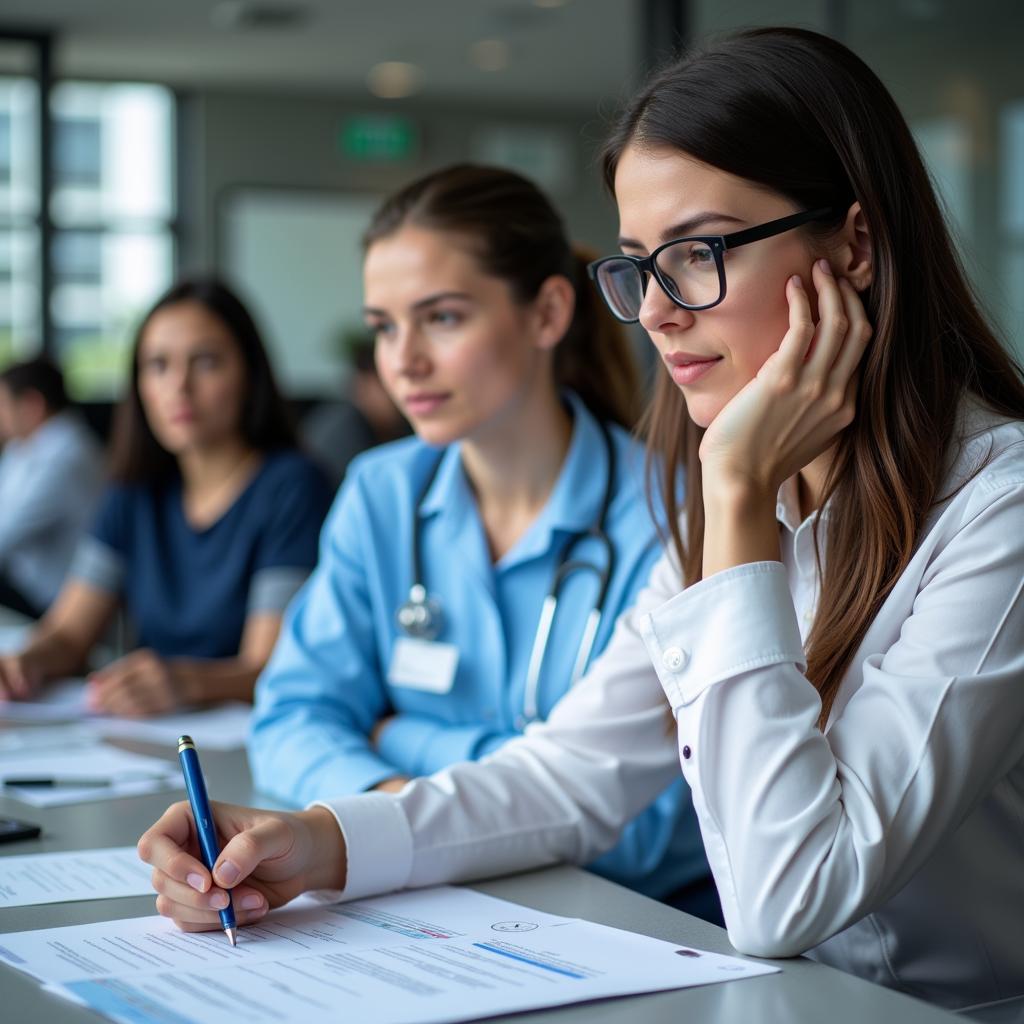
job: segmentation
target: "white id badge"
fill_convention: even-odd
[[[403,637],[399,637],[395,642],[387,680],[393,685],[439,694],[450,693],[454,683],[459,656],[459,649],[453,644]]]

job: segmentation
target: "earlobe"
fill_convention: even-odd
[[[854,202],[849,209],[841,233],[841,245],[836,259],[838,272],[849,280],[857,292],[864,292],[873,282],[873,250],[871,233],[859,202]]]

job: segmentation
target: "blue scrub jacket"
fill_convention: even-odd
[[[527,668],[542,605],[567,538],[588,530],[597,519],[607,481],[607,454],[598,423],[576,395],[568,393],[574,424],[568,455],[547,505],[520,542],[495,564],[491,559],[479,512],[463,470],[457,444],[441,453],[412,437],[375,449],[353,460],[322,532],[318,567],[289,607],[274,654],[259,681],[249,754],[257,787],[295,805],[363,791],[394,775],[421,776],[492,753],[519,733]],[[617,846],[589,866],[598,873],[659,898],[710,875],[688,789],[682,777],[626,827]],[[661,550],[643,492],[643,448],[619,427],[610,428],[617,462],[614,495],[605,525],[615,547],[615,564],[591,661],[608,643],[616,618],[633,604]],[[425,587],[444,607],[444,628],[437,640],[457,646],[459,655],[454,684],[446,694],[390,684],[387,676],[399,630],[395,612],[408,598],[413,572],[410,546],[417,498],[440,456],[439,471],[417,511]],[[544,718],[567,689],[585,623],[599,587],[594,573],[575,572],[564,582],[540,679],[537,707]],[[571,556],[604,564],[602,548],[587,537],[573,547]],[[368,737],[380,718],[394,714],[375,750]]]

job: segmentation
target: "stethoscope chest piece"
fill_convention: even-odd
[[[415,583],[410,589],[408,600],[399,607],[396,614],[397,624],[404,634],[413,638],[427,641],[436,639],[443,627],[443,613],[440,603],[428,594],[425,587],[419,583]]]

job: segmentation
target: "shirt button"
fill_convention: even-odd
[[[664,667],[673,672],[678,671],[685,665],[688,659],[686,654],[680,647],[674,646],[666,649],[663,653],[662,662]]]
[[[689,760],[691,757],[692,752],[689,745],[684,745],[682,749],[682,754],[684,759]]]

